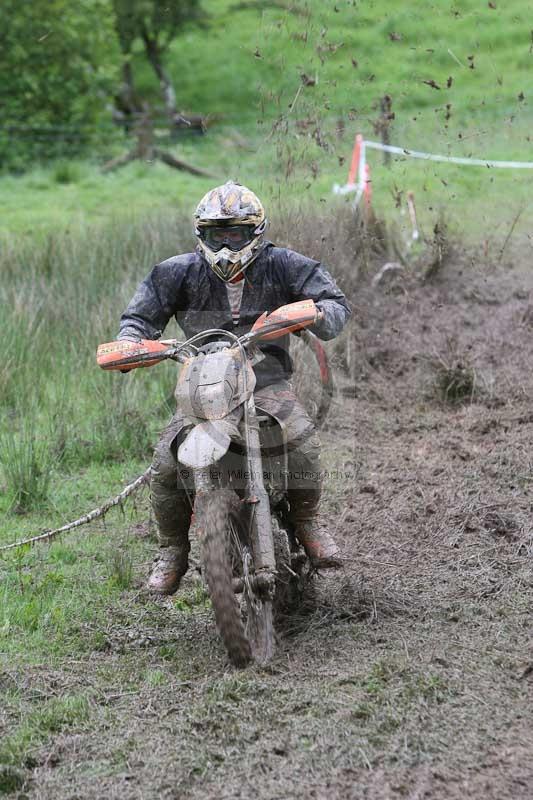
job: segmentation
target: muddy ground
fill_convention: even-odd
[[[368,798],[503,799],[533,797],[533,651],[531,644],[533,525],[533,279],[525,256],[521,268],[455,255],[428,283],[396,274],[377,289],[362,288],[356,299],[349,362],[338,376],[339,394],[322,434],[329,477],[324,507],[329,522],[351,559],[344,573],[319,579],[316,603],[293,619],[280,641],[277,658],[268,669],[252,668],[239,672],[230,668],[193,575],[176,598],[154,604],[140,589],[125,592],[122,618],[110,618],[98,650],[51,671],[45,664],[13,677],[31,696],[88,691],[92,699],[87,721],[36,750],[28,782],[18,793],[29,798],[205,799],[210,798]]]

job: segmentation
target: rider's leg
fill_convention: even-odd
[[[181,578],[188,569],[189,540],[188,536],[191,514],[190,496],[192,500],[190,486],[179,477],[175,450],[172,445],[181,426],[181,420],[175,418],[164,431],[155,449],[152,465],[151,484],[151,502],[158,529],[159,552],[147,583],[149,589],[160,594],[172,594],[178,589]]]
[[[318,513],[321,491],[320,442],[311,419],[297,398],[288,382],[282,381],[258,390],[255,394],[256,406],[277,418],[285,431],[289,448],[288,459],[288,496],[290,508],[289,516],[295,528],[296,536],[306,551],[313,565],[317,567],[335,567],[340,565],[339,550],[335,542],[329,533],[319,522]]]
[[[295,528],[295,534],[303,546],[313,565],[317,568],[333,568],[341,565],[340,551],[332,536],[320,522],[319,515],[319,506],[322,486],[320,456],[320,443],[318,433],[314,432],[289,451],[288,466],[288,494],[290,510],[289,516]]]

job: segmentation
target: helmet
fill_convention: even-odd
[[[198,239],[200,249],[214,272],[225,282],[229,282],[250,265],[263,247],[263,236],[267,223],[264,209],[259,199],[252,191],[236,182],[228,181],[224,185],[214,188],[203,197],[198,206],[194,215],[195,233]]]

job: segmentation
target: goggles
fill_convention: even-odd
[[[200,229],[200,235],[202,239],[211,250],[216,252],[225,247],[236,253],[252,242],[255,236],[255,230],[254,226],[246,225],[231,225],[229,226],[208,226]]]

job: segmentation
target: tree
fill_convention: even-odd
[[[158,79],[162,93],[166,111],[172,124],[180,117],[176,105],[176,95],[173,84],[164,67],[164,57],[172,41],[187,22],[197,20],[200,15],[199,0],[112,0],[116,18],[116,28],[123,57],[123,90],[122,97],[129,101],[133,112],[138,110],[139,102],[135,91],[131,63],[133,45],[136,39],[141,39],[146,56]]]
[[[136,141],[129,151],[107,162],[103,167],[104,171],[117,169],[136,159],[153,161],[157,159],[171,167],[198,175],[211,175],[207,171],[189,164],[157,146],[151,111],[147,102],[136,92],[132,65],[133,47],[138,40],[142,42],[147,59],[158,78],[171,128],[184,118],[177,111],[175,89],[164,67],[164,56],[173,40],[186,23],[198,19],[200,14],[199,0],[112,0],[117,34],[123,61],[122,68],[122,87],[115,99],[115,104],[127,129],[133,133]]]
[[[90,141],[105,117],[106,107],[117,79],[117,68],[120,61],[112,10],[109,0],[78,0],[77,4],[64,0],[34,0],[30,3],[22,3],[17,0],[2,0],[4,24],[0,30],[0,72],[2,76],[0,87],[0,163],[16,163],[57,153],[59,143],[63,152],[78,152]]]

